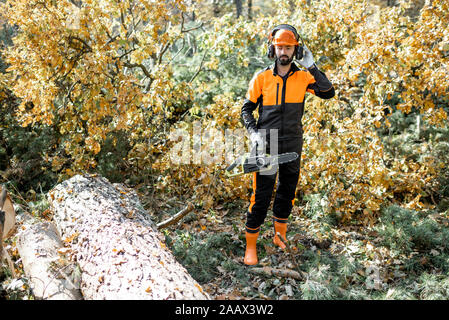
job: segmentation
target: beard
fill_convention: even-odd
[[[284,55],[280,56],[282,57],[277,57],[277,62],[279,62],[279,64],[284,65],[289,65],[293,60],[293,55],[290,59],[288,56]]]

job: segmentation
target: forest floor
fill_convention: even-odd
[[[258,241],[259,264],[253,267],[246,266],[243,262],[245,246],[244,230],[246,202],[241,201],[220,205],[202,214],[192,213],[176,226],[164,231],[168,245],[177,258],[210,295],[214,299],[402,299],[449,299],[449,293],[449,228],[449,212],[439,213],[431,210],[419,212],[392,206],[384,210],[376,225],[366,226],[353,224],[341,225],[329,216],[322,213],[319,198],[312,198],[303,206],[295,206],[289,220],[287,235],[290,250],[283,251],[272,243],[274,231],[270,210],[261,231]],[[251,270],[263,268],[296,272],[303,276],[297,279],[290,277],[256,273]]]
[[[162,230],[168,246],[177,259],[202,286],[212,299],[262,299],[301,300],[310,299],[333,300],[352,299],[356,300],[373,299],[449,299],[449,212],[413,211],[394,206],[386,208],[375,225],[367,226],[352,224],[340,225],[331,216],[323,214],[319,197],[312,197],[302,206],[295,206],[289,220],[287,235],[290,250],[283,251],[272,243],[273,229],[270,210],[262,227],[258,242],[259,264],[250,268],[243,263],[245,247],[244,233],[246,201],[237,201],[218,205],[206,212],[198,207],[179,222]],[[18,279],[13,280],[8,270],[4,266],[0,271],[0,299],[33,299],[14,241],[10,240],[6,245],[19,273]],[[147,209],[155,223],[163,221],[182,209],[184,203],[174,199],[160,199]],[[30,202],[28,209],[39,215],[45,215],[47,208],[43,199],[34,203]],[[288,271],[301,277],[255,273],[270,268],[275,270]]]

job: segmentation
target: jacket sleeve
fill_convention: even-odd
[[[329,99],[335,96],[335,90],[332,84],[328,79],[324,73],[322,72],[314,65],[314,67],[308,69],[309,73],[313,77],[307,88],[307,91],[321,98],[325,99]]]
[[[253,111],[257,108],[260,103],[262,99],[262,85],[260,77],[257,75],[255,75],[249,84],[249,88],[244,102],[241,111],[241,118],[243,123],[245,127],[249,133],[257,132],[257,128],[256,119],[254,118]]]

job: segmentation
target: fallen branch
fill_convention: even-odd
[[[266,275],[269,276],[277,276],[291,278],[299,280],[302,280],[306,278],[303,274],[293,270],[287,269],[276,269],[269,267],[264,267],[262,268],[249,268],[249,271],[253,273]]]
[[[158,224],[157,225],[158,230],[165,228],[177,222],[186,215],[194,209],[194,207],[192,203],[188,203],[187,207],[186,207],[182,210],[176,214],[172,217]]]

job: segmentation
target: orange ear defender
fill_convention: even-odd
[[[297,60],[302,60],[304,52],[303,51],[304,42],[294,27],[288,24],[281,24],[272,29],[268,37],[268,52],[267,54],[268,58],[273,59],[275,58],[275,50],[274,46],[277,44],[286,44],[295,45],[295,53],[294,55]],[[299,44],[299,40],[301,40],[301,45]],[[291,37],[291,34],[293,34],[294,38]],[[286,31],[279,31],[284,30]]]

